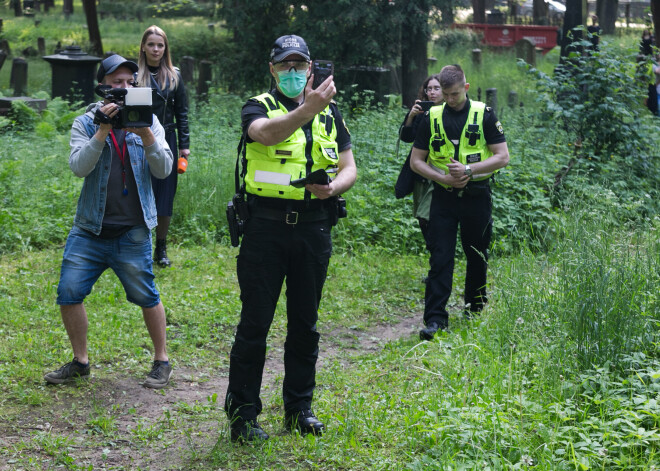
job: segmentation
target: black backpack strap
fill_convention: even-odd
[[[244,180],[247,169],[246,154],[246,150],[247,130],[244,130],[241,136],[239,143],[237,147],[237,155],[235,167],[235,192],[238,193],[242,190],[244,190]],[[241,163],[242,161],[242,169],[240,169]],[[241,185],[241,180],[243,180],[243,185]]]

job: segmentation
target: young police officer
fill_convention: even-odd
[[[277,38],[271,52],[270,70],[277,88],[248,100],[242,111],[242,124],[246,139],[246,165],[244,183],[249,211],[237,264],[238,281],[241,291],[242,311],[230,357],[230,370],[225,409],[231,422],[231,440],[236,441],[266,440],[268,436],[256,420],[263,407],[259,396],[266,351],[266,340],[283,283],[286,278],[287,316],[287,335],[285,344],[283,394],[285,425],[289,430],[297,429],[301,433],[323,434],[325,426],[314,415],[311,408],[314,387],[319,335],[316,329],[318,310],[331,252],[331,218],[336,217],[336,196],[348,190],[356,180],[356,168],[351,148],[350,136],[333,99],[336,89],[331,75],[314,90],[312,86],[309,49],[301,37],[290,35]],[[336,177],[328,184],[308,184],[301,188],[289,185],[290,180],[303,178],[318,169],[337,171]]]
[[[426,287],[424,320],[426,327],[419,332],[421,340],[431,340],[438,329],[448,328],[448,316],[446,305],[451,293],[457,232],[459,224],[462,245],[467,259],[465,290],[465,315],[469,318],[482,310],[486,302],[486,281],[488,252],[492,231],[490,178],[494,172],[508,164],[509,154],[502,127],[491,108],[467,98],[468,84],[459,65],[449,65],[440,71],[440,82],[445,104],[431,109],[420,126],[412,151],[410,164],[413,171],[435,182],[433,191],[429,224],[430,268]]]

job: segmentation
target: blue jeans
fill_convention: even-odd
[[[81,304],[90,293],[94,284],[107,268],[112,268],[122,283],[128,301],[144,308],[152,308],[160,303],[159,294],[155,287],[151,253],[151,234],[146,226],[136,226],[119,237],[108,239],[101,239],[86,231],[74,226],[69,233],[64,251],[58,288],[57,305]]]

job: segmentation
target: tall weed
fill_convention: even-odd
[[[496,323],[489,327],[489,334],[498,345],[502,354],[523,350],[534,344],[539,356],[529,366],[529,373],[555,379],[560,375],[617,362],[623,356],[639,351],[651,351],[656,340],[647,334],[656,329],[660,312],[660,302],[656,293],[660,280],[660,241],[657,222],[651,231],[628,231],[605,224],[600,214],[576,207],[555,225],[556,237],[545,255],[533,265],[525,265],[524,261],[530,256],[525,250],[495,276],[499,279],[497,286],[506,315],[500,315]]]

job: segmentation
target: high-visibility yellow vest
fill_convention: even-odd
[[[467,121],[459,139],[458,161],[465,165],[471,164],[485,160],[493,155],[489,149],[485,139],[483,127],[484,112],[486,106],[483,102],[470,101]],[[427,162],[442,173],[449,174],[447,166],[455,154],[455,146],[447,137],[443,126],[442,117],[446,103],[439,106],[432,107],[429,112],[430,116],[431,134]],[[493,173],[481,174],[472,180],[479,181],[488,179]],[[441,184],[447,188],[448,185]]]
[[[337,169],[339,154],[336,140],[337,134],[336,120],[329,106],[314,117],[311,128],[311,135],[307,135],[302,128],[297,129],[289,138],[275,145],[266,146],[257,142],[246,143],[246,156],[247,164],[245,178],[246,192],[260,196],[299,200],[304,199],[305,189],[288,185],[289,180],[299,179],[318,169]],[[252,98],[267,106],[269,119],[284,115],[289,111],[268,92]]]

